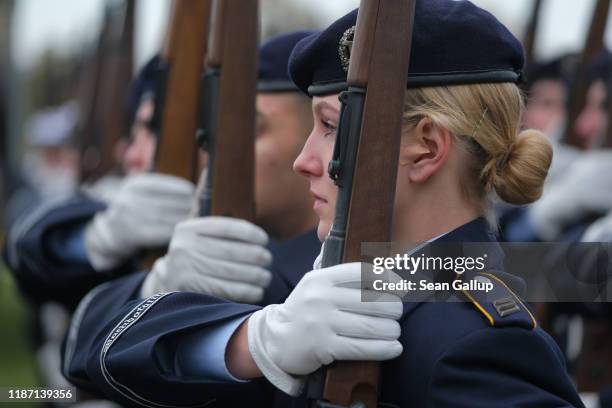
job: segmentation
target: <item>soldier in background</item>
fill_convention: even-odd
[[[605,84],[612,67],[612,60],[609,53],[605,51],[597,55],[589,69],[589,85],[586,103],[573,126],[578,137],[586,141],[587,151],[580,150],[559,141],[553,140],[554,155],[553,160],[542,198],[529,207],[515,208],[503,214],[500,223],[502,234],[505,240],[518,242],[563,240],[568,241],[578,240],[585,231],[589,224],[609,211],[612,187],[611,167],[612,159],[609,149],[600,149],[607,126],[607,91]]]
[[[191,291],[209,294],[239,302],[263,304],[279,300],[279,295],[295,286],[301,274],[309,270],[320,245],[315,233],[316,216],[312,209],[312,199],[307,183],[292,170],[292,163],[302,147],[312,126],[310,99],[301,94],[288,76],[287,69],[289,57],[294,45],[313,31],[296,31],[275,36],[260,46],[256,99],[255,160],[255,223],[228,217],[204,217],[190,219],[178,224],[174,232],[167,255],[157,261],[143,283],[142,294],[148,296],[167,291]]]
[[[163,218],[149,219],[145,239],[155,239],[153,246],[167,244],[175,223],[188,216],[194,186],[183,180],[170,180],[164,177],[160,184],[152,174],[144,180],[128,178],[124,186],[116,174],[109,174],[92,185],[84,186],[77,192],[78,160],[70,167],[70,189],[60,187],[66,184],[61,172],[48,170],[48,166],[29,166],[31,170],[37,169],[32,179],[54,192],[40,197],[35,201],[34,209],[27,212],[9,230],[4,255],[6,263],[16,280],[19,290],[33,309],[33,343],[43,384],[61,388],[68,385],[60,370],[60,346],[74,307],[88,289],[105,280],[133,271],[137,266],[130,257],[146,244],[139,242],[112,242],[122,249],[116,255],[116,261],[107,267],[94,269],[86,255],[82,255],[86,245],[83,231],[74,236],[75,226],[97,213],[109,215],[110,220],[103,224],[106,228],[98,234],[98,243],[110,231],[126,227],[126,220],[131,221],[127,228],[142,230],[142,219],[135,218],[132,214],[153,217],[161,213],[153,210],[169,203],[178,203],[178,209]],[[154,81],[153,73],[156,68],[155,58],[141,71],[132,88],[129,107],[133,121],[131,140],[123,157],[123,172],[134,176],[150,169],[155,145],[155,134],[151,131],[149,123],[152,113]],[[45,135],[45,140],[68,133],[66,117],[70,118],[70,132],[75,131],[78,118],[65,108],[58,114],[42,116],[43,121],[36,115],[28,127],[33,135]],[[54,163],[66,155],[62,150],[49,152],[47,148],[43,157]],[[78,159],[78,152],[72,145],[70,152]],[[41,162],[38,155],[35,161],[25,161],[34,164]],[[166,199],[160,204],[160,195]]]
[[[590,68],[590,82],[586,104],[576,120],[575,127],[577,135],[587,141],[588,150],[575,155],[565,163],[563,171],[558,170],[559,175],[548,181],[543,197],[528,210],[529,223],[537,239],[545,241],[564,240],[578,240],[591,222],[604,215],[612,208],[612,151],[608,148],[596,148],[602,144],[607,127],[607,89],[605,84],[612,70],[612,59],[607,51],[598,55]]]
[[[25,126],[25,138],[27,145],[21,169],[22,186],[18,188],[9,201],[5,210],[5,217],[8,225],[12,225],[22,214],[26,214],[43,201],[60,199],[71,195],[77,189],[79,161],[79,155],[74,143],[74,134],[78,122],[79,114],[78,106],[73,102],[68,102],[58,107],[53,107],[38,111],[31,115]]]
[[[586,152],[555,141],[553,162],[543,197],[529,208],[516,210],[521,216],[516,218],[510,223],[503,219],[503,234],[508,240],[527,241],[533,240],[571,242],[610,242],[612,238],[610,216],[612,208],[612,151],[608,148],[601,148],[608,124],[608,98],[606,85],[612,70],[612,60],[608,51],[597,54],[589,69],[589,83],[586,103],[573,126],[578,137],[585,141]],[[612,310],[603,303],[579,303],[562,302],[547,305],[543,324],[547,326],[565,354],[570,373],[578,379],[579,386],[584,386],[584,378],[590,378],[591,384],[601,383],[601,378],[606,376],[606,370],[598,367],[607,349],[605,345],[610,332]],[[567,282],[557,277],[559,265],[567,264],[567,252],[560,247],[551,249],[540,276],[546,276],[560,288],[574,286],[575,282]],[[609,384],[598,391],[581,394],[587,407],[605,408],[612,406],[612,390]],[[603,267],[601,261],[584,253],[579,261],[580,270],[593,274],[589,279],[595,279],[594,274]]]
[[[155,136],[148,124],[152,112],[150,108],[154,82],[152,74],[156,68],[153,62],[146,65],[135,81],[131,98],[131,109],[134,119],[132,139],[125,156],[136,157],[125,161],[125,172],[132,175],[123,181],[117,191],[117,183],[108,183],[102,178],[101,187],[94,185],[64,200],[43,203],[10,230],[6,244],[5,258],[21,290],[26,296],[39,302],[50,300],[58,301],[69,309],[73,309],[86,291],[100,282],[136,269],[132,256],[143,248],[167,245],[175,224],[189,215],[194,186],[185,180],[161,175],[143,173],[151,167]],[[142,233],[137,236],[131,235],[128,241],[122,240],[127,231]],[[83,225],[92,224],[87,242]],[[98,215],[95,229],[90,220]],[[162,211],[173,209],[164,217],[160,216]]]
[[[568,84],[571,74],[574,55],[564,55],[545,62],[535,64],[528,68],[526,75],[527,80],[526,93],[526,107],[523,119],[523,127],[527,129],[538,129],[553,140],[558,140],[565,124],[568,100]]]
[[[577,118],[574,127],[576,134],[584,143],[584,145],[587,150],[599,147],[602,145],[608,122],[607,114],[608,94],[608,88],[607,86],[612,68],[612,55],[608,50],[604,50],[595,56],[589,70],[589,82],[586,103],[580,114]]]

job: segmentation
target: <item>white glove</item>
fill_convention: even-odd
[[[145,280],[141,291],[142,297],[149,297],[156,293],[170,291],[188,291],[214,295],[238,302],[255,303],[262,299],[264,290],[270,282],[272,275],[267,269],[272,260],[272,255],[265,247],[268,241],[268,236],[261,228],[247,221],[225,217],[216,217],[212,216],[187,220],[177,225],[172,237],[168,253],[157,261]]]
[[[587,152],[565,172],[565,178],[549,186],[544,195],[530,210],[530,215],[537,233],[543,240],[553,240],[559,237],[564,228],[579,220],[584,215],[594,212],[608,212],[612,207],[612,151]]]
[[[612,242],[612,211],[605,216],[599,219],[592,223],[587,229],[583,235],[581,239],[582,242]]]
[[[248,346],[254,361],[265,377],[274,385],[285,393],[295,396],[300,393],[304,380],[300,376],[310,374],[323,365],[329,364],[336,360],[356,360],[379,361],[395,358],[401,354],[402,347],[398,340],[401,330],[397,320],[401,317],[403,309],[401,301],[397,296],[375,292],[385,300],[373,302],[361,302],[361,263],[349,263],[312,271],[306,274],[283,304],[270,305],[254,313],[248,320]]]
[[[590,392],[584,392],[579,394],[580,397],[585,407],[586,408],[601,408],[600,402],[599,399],[599,395],[598,393]]]
[[[322,268],[323,256],[325,245],[325,241],[323,241],[319,254],[318,254],[313,263],[313,270],[321,269]]]
[[[142,249],[160,247],[168,244],[174,227],[178,222],[187,218],[191,207],[194,190],[193,184],[187,180],[167,175],[146,173],[128,177],[122,185],[115,198],[106,210],[97,214],[87,227],[85,234],[85,242],[88,258],[95,269],[100,270],[109,269],[119,264]]]

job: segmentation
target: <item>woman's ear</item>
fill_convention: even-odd
[[[403,136],[400,149],[399,166],[406,166],[406,171],[411,182],[416,183],[422,183],[426,181],[438,171],[446,161],[451,147],[452,139],[452,135],[449,130],[436,124],[428,117],[422,119],[410,130]]]

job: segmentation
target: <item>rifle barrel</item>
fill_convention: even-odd
[[[576,120],[586,103],[589,82],[588,75],[588,71],[589,65],[596,54],[604,48],[604,36],[610,4],[610,0],[597,0],[593,13],[584,49],[580,56],[574,76],[573,82],[569,92],[569,98],[570,104],[568,112],[568,118],[563,141],[568,144],[582,149],[586,149],[586,141],[578,136],[574,130]]]
[[[344,262],[364,261],[360,246],[364,242],[390,242],[395,187],[401,130],[401,121],[409,61],[415,5],[415,0],[363,0],[359,9],[348,75],[349,91],[341,95],[342,111],[334,155],[335,162],[330,167],[331,173],[337,176],[338,198],[335,217],[329,247],[327,239],[323,259],[323,266],[329,266],[340,259]],[[344,406],[359,402],[370,408],[376,407],[379,371],[378,362],[337,362],[328,367],[324,383],[323,400]],[[373,174],[384,183],[372,183],[371,178]],[[358,108],[362,103],[363,111]]]
[[[212,98],[202,115],[205,122],[203,126],[207,140],[200,140],[201,143],[206,143],[209,153],[208,181],[201,208],[202,215],[223,215],[253,221],[255,217],[254,190],[255,99],[257,75],[258,0],[215,0],[213,4],[213,16],[212,27],[205,79],[205,93]]]
[[[195,159],[196,145],[194,140],[198,124],[198,114],[201,98],[199,85],[207,43],[208,28],[210,16],[210,0],[174,0],[172,7],[170,24],[162,53],[163,62],[168,69],[160,87],[159,103],[156,100],[156,109],[161,109],[161,121],[156,152],[155,172],[176,176],[195,181]]]

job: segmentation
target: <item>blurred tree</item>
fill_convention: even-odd
[[[30,72],[27,86],[28,90],[28,99],[30,107],[33,110],[43,107],[58,105],[75,96],[78,74],[81,68],[82,56],[74,54],[64,55],[49,47],[39,59]]]
[[[3,0],[0,4],[0,205],[3,209],[9,182],[10,166],[8,158],[9,145],[8,136],[8,97],[9,92],[8,88],[11,64],[10,57],[11,25],[11,21],[15,0]],[[4,228],[0,224],[0,230]]]
[[[260,3],[262,20],[261,29],[261,43],[270,37],[284,32],[301,29],[309,29],[322,28],[323,22],[314,8],[306,3],[298,2],[292,2],[284,0],[261,0]]]

